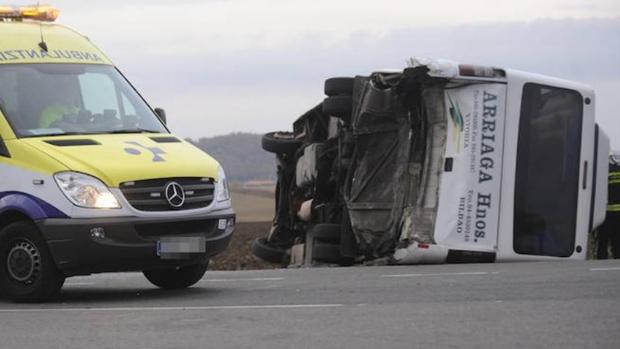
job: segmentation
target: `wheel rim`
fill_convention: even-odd
[[[6,263],[8,274],[12,281],[24,285],[30,285],[35,281],[41,270],[41,257],[39,252],[35,245],[29,241],[25,240],[20,240],[12,244],[7,255],[7,259]]]
[[[273,139],[288,140],[294,140],[295,138],[294,134],[286,132],[277,132],[273,133]]]

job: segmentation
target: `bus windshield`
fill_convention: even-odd
[[[580,167],[581,131],[583,114],[582,99],[581,95],[575,91],[529,83],[524,86],[519,131],[515,191],[514,249],[516,253],[525,254],[567,257],[573,253],[575,246],[575,239]]]
[[[11,64],[0,66],[0,109],[7,119],[17,137],[30,137],[75,134],[103,134],[108,133],[139,132],[168,133],[167,129],[139,95],[114,67],[105,65],[63,64]]]

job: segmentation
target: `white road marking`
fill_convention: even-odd
[[[93,285],[96,283],[94,282],[72,282],[70,283],[65,283],[64,286],[84,286]]]
[[[485,275],[490,274],[487,272],[456,272],[452,273],[428,273],[424,274],[420,273],[414,274],[389,274],[381,275],[381,277],[392,278],[416,277],[425,276],[448,276],[471,275]]]
[[[23,313],[50,312],[112,312],[119,311],[123,312],[128,311],[189,311],[212,310],[235,310],[272,309],[297,309],[320,308],[333,308],[345,306],[344,304],[289,304],[285,305],[249,305],[227,306],[194,306],[160,307],[124,307],[102,308],[49,308],[31,309],[0,309],[0,313]]]
[[[590,271],[620,271],[620,267],[603,267],[601,268],[590,268]]]
[[[226,282],[247,281],[280,281],[285,279],[282,277],[265,277],[263,278],[231,278],[209,279],[204,279],[199,282]]]

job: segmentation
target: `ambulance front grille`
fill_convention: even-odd
[[[155,179],[135,181],[121,183],[120,188],[121,191],[131,206],[138,210],[145,211],[159,211],[182,210],[201,208],[209,206],[213,201],[215,188],[214,181],[210,178],[182,177],[184,178],[173,178]],[[178,207],[174,206],[179,204],[178,197],[172,204],[167,200],[165,191],[170,183],[177,183],[183,188],[184,198],[183,204]]]

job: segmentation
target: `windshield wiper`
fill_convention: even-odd
[[[103,132],[100,133],[103,134],[123,134],[128,133],[126,134],[133,133],[161,133],[159,132],[161,131],[145,129],[138,128],[134,129],[127,129],[115,130]]]
[[[31,135],[23,136],[27,138],[36,137],[45,137],[62,136],[85,135],[89,135],[112,134],[120,134],[143,133],[160,133],[161,131],[145,129],[135,128],[137,129],[130,129],[114,130],[99,132],[61,132],[42,134]]]
[[[25,138],[43,137],[62,136],[82,135],[87,135],[93,133],[77,132],[58,132],[54,133],[47,133],[22,136]]]

